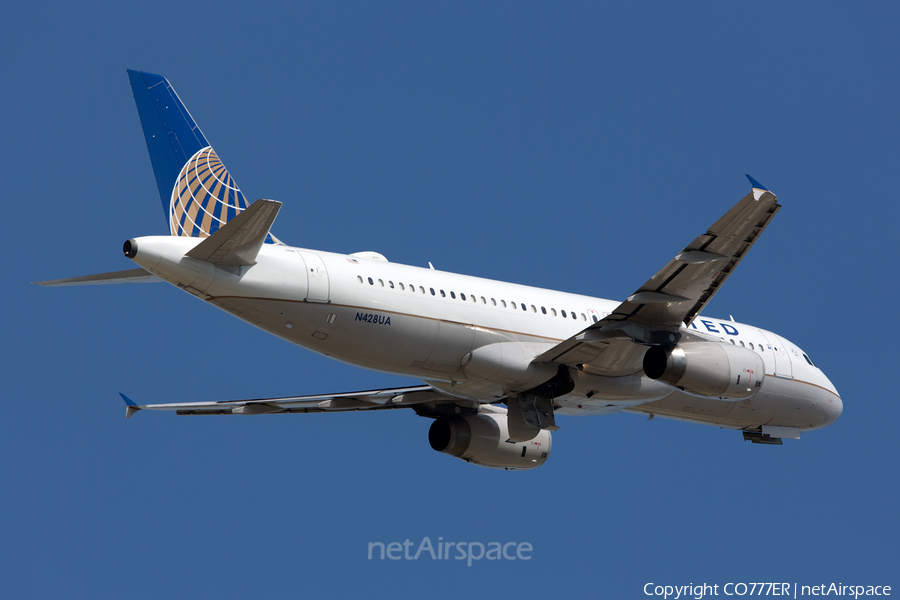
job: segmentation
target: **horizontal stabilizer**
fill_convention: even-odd
[[[161,281],[161,279],[141,268],[127,270],[67,278],[62,279],[32,282],[35,285],[48,286],[65,286],[98,285],[128,283],[145,283]]]
[[[249,266],[255,264],[257,256],[283,203],[273,200],[259,199],[245,210],[222,226],[214,233],[187,253],[188,257],[208,262],[218,266],[231,267]]]

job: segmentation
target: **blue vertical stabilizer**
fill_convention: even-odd
[[[151,73],[127,70],[171,236],[208,237],[222,225],[248,207],[248,203],[169,82],[162,76]]]

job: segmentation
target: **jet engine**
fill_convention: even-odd
[[[513,442],[509,440],[506,414],[487,413],[460,417],[442,417],[435,420],[429,431],[429,442],[433,449],[462,459],[471,463],[491,468],[510,470],[526,470],[541,466],[545,461],[551,449],[551,433],[542,429],[535,438],[526,442]]]
[[[752,397],[761,386],[765,373],[763,359],[759,354],[746,348],[715,342],[690,342],[670,348],[655,346],[648,349],[644,356],[643,363],[644,372],[649,378],[665,382],[697,396],[727,400],[738,400]]]

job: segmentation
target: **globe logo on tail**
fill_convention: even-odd
[[[244,196],[212,148],[208,145],[195,153],[183,166],[173,189],[170,204],[170,231],[172,236],[199,237],[208,237],[223,225],[246,208],[248,204]]]

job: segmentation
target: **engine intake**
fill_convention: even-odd
[[[656,346],[648,348],[643,360],[644,373],[651,379],[663,381],[692,394],[704,397],[731,400],[745,399],[753,396],[761,386],[765,373],[764,363],[759,354],[746,348],[715,342],[690,342],[670,348]]]
[[[503,414],[488,413],[461,417],[443,417],[434,421],[429,431],[429,443],[434,450],[446,453],[474,464],[491,468],[510,470],[526,470],[541,466],[545,461],[551,449],[551,435],[549,431],[541,430],[536,437],[526,442],[511,442],[508,435],[507,416]]]

